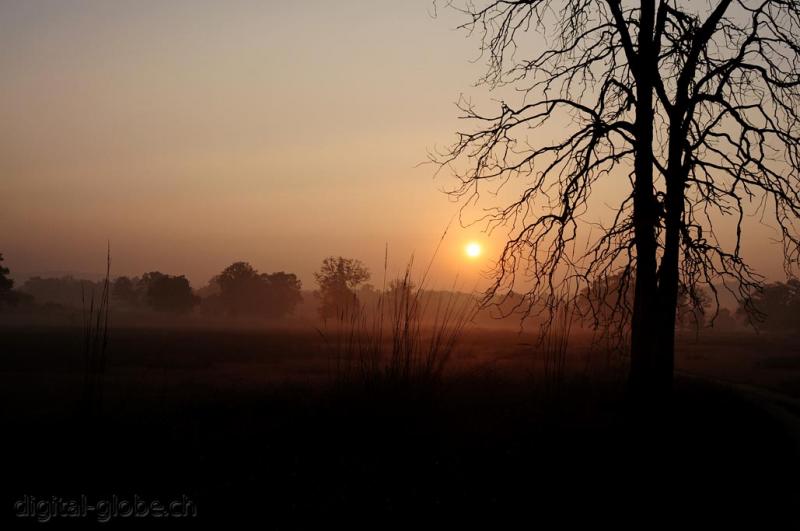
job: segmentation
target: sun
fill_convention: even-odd
[[[469,242],[465,247],[465,252],[469,257],[474,258],[478,257],[482,253],[482,249],[479,243],[475,242]]]

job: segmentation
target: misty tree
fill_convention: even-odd
[[[757,328],[763,329],[772,332],[800,332],[800,279],[789,279],[788,282],[777,282],[766,285],[749,300],[739,306],[737,313]],[[755,308],[755,312],[749,311],[749,307]]]
[[[0,253],[0,298],[10,293],[14,285],[14,281],[7,276],[10,274],[10,269],[2,265],[3,259],[2,253]]]
[[[301,288],[301,281],[292,273],[278,272],[270,274],[260,273],[247,262],[235,262],[226,268],[212,279],[211,283],[218,287],[220,293],[211,297],[217,297],[220,305],[229,315],[258,315],[275,318],[283,317],[293,312],[294,308],[302,301]]]
[[[153,310],[172,313],[187,313],[193,309],[195,305],[199,303],[199,298],[193,293],[189,281],[184,275],[174,276],[157,272],[149,272],[142,275],[141,284],[144,289],[145,301]]]
[[[102,290],[102,283],[84,279],[77,279],[69,275],[58,278],[44,278],[36,276],[27,279],[20,288],[21,291],[30,295],[39,303],[62,305],[67,307],[82,308],[82,293]]]
[[[509,231],[486,301],[499,299],[515,290],[526,294],[517,305],[522,312],[554,315],[557,307],[600,279],[619,275],[619,289],[635,294],[628,312],[631,357],[630,388],[640,396],[664,393],[670,388],[673,374],[676,309],[680,292],[702,305],[697,288],[705,285],[718,309],[720,285],[746,305],[763,280],[742,257],[743,220],[750,212],[771,220],[782,238],[785,268],[790,274],[798,263],[800,204],[800,119],[800,2],[784,0],[642,1],[600,0],[500,0],[477,2],[446,2],[464,16],[462,27],[477,38],[488,69],[479,81],[506,98],[488,110],[463,100],[458,104],[468,124],[449,149],[432,154],[433,161],[452,170],[459,180],[450,192],[466,205],[482,204],[487,231],[502,228]],[[608,198],[611,190],[624,190],[620,198]],[[495,202],[487,206],[481,202],[486,195]]]
[[[630,325],[628,309],[632,308],[634,303],[634,292],[622,288],[626,280],[621,273],[596,279],[588,286],[583,289],[573,301],[573,311],[584,324],[602,332],[608,348],[615,350],[625,346],[619,341],[627,335],[619,332],[629,332]],[[679,288],[676,309],[676,329],[699,333],[699,329],[707,323],[714,324],[708,315],[711,304],[711,296],[706,288],[695,286],[695,293],[690,296],[681,284]],[[721,308],[712,317],[715,322],[724,311],[730,313],[727,309]]]
[[[408,273],[404,276],[391,280],[388,284],[386,292],[386,297],[391,301],[402,301],[411,299],[412,294],[416,288],[416,284],[408,278]]]
[[[35,297],[27,293],[14,290],[14,280],[9,277],[10,269],[2,265],[4,259],[2,253],[0,253],[0,309],[31,305]]]
[[[135,306],[140,302],[139,283],[139,279],[132,279],[126,276],[121,276],[114,279],[111,289],[111,296],[114,300],[130,306]]]
[[[357,304],[358,300],[356,294],[356,289],[370,278],[370,273],[360,260],[340,257],[329,257],[324,259],[320,271],[313,273],[319,288],[317,294],[321,302],[319,309],[320,316],[325,319],[338,316],[344,312],[352,310]]]
[[[0,253],[0,309],[6,305],[13,306],[17,304],[19,297],[17,293],[13,291],[14,281],[8,276],[10,273],[10,269],[2,265],[3,259],[2,253]]]

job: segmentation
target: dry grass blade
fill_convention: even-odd
[[[107,252],[106,271],[99,298],[96,302],[94,288],[89,292],[87,305],[87,294],[83,285],[81,290],[82,306],[83,341],[84,372],[83,385],[82,414],[87,421],[98,418],[102,410],[104,376],[106,370],[110,319],[110,269],[111,261],[109,248]]]

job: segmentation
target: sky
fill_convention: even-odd
[[[18,278],[47,271],[102,272],[108,240],[112,250],[112,275],[137,275],[151,270],[187,275],[197,288],[233,261],[245,260],[263,272],[286,271],[297,273],[306,287],[313,288],[313,272],[327,255],[361,258],[374,272],[373,281],[379,284],[387,244],[391,274],[414,255],[418,270],[423,269],[458,207],[441,190],[452,184],[444,174],[434,179],[434,168],[424,163],[429,149],[449,144],[460,125],[455,100],[486,91],[472,86],[484,69],[477,59],[477,43],[455,28],[460,19],[452,12],[434,14],[431,0],[210,1],[0,0],[0,245],[6,264]],[[464,288],[478,281],[500,244],[473,227],[461,228],[455,223],[436,257],[434,279],[447,284],[457,274]],[[778,274],[778,260],[761,248],[755,263],[768,275]],[[485,244],[480,259],[466,259],[463,246],[474,240]]]

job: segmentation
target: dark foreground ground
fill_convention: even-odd
[[[470,332],[441,385],[397,388],[337,384],[324,341],[312,332],[235,332],[187,330],[116,330],[112,336],[102,414],[88,420],[80,405],[83,376],[80,332],[70,329],[2,329],[0,380],[3,432],[2,510],[5,523],[35,527],[102,520],[99,510],[78,518],[56,517],[46,524],[14,516],[26,494],[40,500],[130,501],[182,501],[187,517],[123,517],[124,505],[108,516],[113,524],[159,524],[258,521],[260,528],[427,528],[436,523],[449,529],[465,523],[475,527],[552,529],[574,523],[628,525],[643,529],[665,524],[749,524],[758,529],[791,528],[800,522],[800,464],[791,407],[776,413],[770,403],[703,378],[679,377],[672,402],[660,416],[634,417],[625,404],[618,370],[590,359],[587,345],[577,345],[564,380],[543,375],[541,358],[529,338],[504,332]],[[775,340],[730,338],[682,346],[679,366],[688,372],[772,388],[786,394],[795,378],[795,343]],[[36,513],[45,520],[47,506]],[[784,364],[776,377],[774,363]]]

